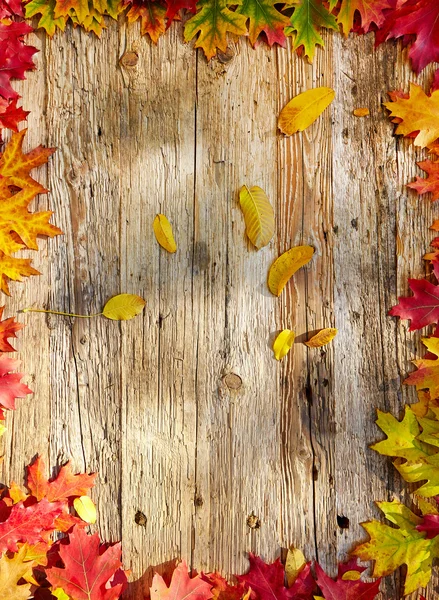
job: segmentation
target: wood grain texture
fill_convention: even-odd
[[[25,464],[38,452],[55,468],[71,457],[77,469],[98,470],[101,476],[94,495],[99,511],[98,527],[105,540],[122,539],[125,564],[135,580],[125,597],[139,600],[148,588],[153,566],[183,556],[198,570],[218,569],[225,574],[246,570],[249,549],[271,561],[292,542],[334,574],[336,564],[363,535],[359,522],[378,515],[372,500],[410,497],[390,462],[367,448],[380,436],[374,424],[376,407],[397,413],[414,392],[400,387],[412,357],[419,349],[419,338],[385,313],[407,289],[407,277],[424,274],[423,254],[429,242],[434,208],[403,186],[418,172],[414,161],[421,156],[410,143],[396,139],[382,105],[388,89],[405,88],[414,77],[396,45],[373,48],[373,38],[325,34],[326,51],[319,51],[312,66],[287,49],[252,48],[242,39],[226,55],[207,63],[201,53],[182,43],[178,23],[154,46],[122,21],[105,30],[100,40],[73,29],[50,40],[37,33],[31,41],[39,48],[38,70],[18,86],[29,115],[28,147],[42,143],[59,147],[49,166],[37,174],[52,192],[37,203],[55,210],[54,221],[66,235],[43,243],[34,264],[44,274],[23,284],[11,284],[12,298],[5,301],[7,316],[30,304],[79,313],[98,312],[109,297],[122,291],[142,295],[148,303],[144,315],[126,323],[25,314],[19,320],[26,323],[18,349],[34,393],[8,420],[4,443],[3,479],[21,481]],[[336,101],[307,131],[287,139],[275,130],[278,112],[295,94],[321,84],[335,88]],[[257,253],[246,238],[237,194],[242,184],[262,186],[275,208],[277,231],[270,244]],[[313,261],[298,273],[279,299],[271,296],[266,286],[267,269],[280,252],[301,243],[315,247]],[[178,247],[176,255],[167,254],[155,241],[151,224],[157,212],[165,214],[172,223]],[[277,331],[291,327],[298,337],[289,355],[280,364],[272,358],[271,344]],[[340,332],[328,348],[310,349],[300,343],[318,328],[336,326]],[[385,580],[383,600],[399,598],[402,583],[398,575]],[[369,106],[371,117],[353,117],[354,108]],[[139,510],[147,519],[140,526],[134,518]],[[426,597],[434,598],[432,583]]]

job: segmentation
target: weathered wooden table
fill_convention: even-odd
[[[125,564],[137,579],[150,566],[181,556],[198,569],[219,569],[225,574],[246,570],[249,549],[271,560],[292,542],[333,572],[337,559],[344,558],[352,543],[364,537],[359,522],[379,515],[372,500],[410,496],[390,462],[367,448],[380,435],[374,424],[376,407],[398,413],[403,403],[415,395],[401,384],[420,339],[406,335],[406,327],[385,315],[398,294],[407,292],[407,277],[424,273],[422,256],[431,238],[432,207],[403,186],[416,172],[414,146],[392,136],[392,127],[382,106],[387,90],[405,88],[414,77],[396,45],[373,50],[373,37],[328,35],[312,66],[286,49],[251,48],[244,40],[232,46],[230,54],[210,63],[182,41],[181,25],[175,24],[155,48],[137,29],[112,22],[99,40],[76,29],[49,40],[42,33],[29,40],[42,50],[37,56],[38,70],[18,87],[29,115],[28,149],[40,143],[59,147],[42,179],[52,192],[39,203],[55,210],[54,221],[66,235],[43,243],[33,262],[43,275],[23,284],[11,284],[12,298],[6,300],[6,316],[30,304],[77,312],[99,312],[107,298],[121,291],[140,294],[148,301],[144,316],[122,324],[98,318],[91,321],[33,314],[19,316],[27,325],[17,349],[35,392],[8,420],[3,478],[23,481],[23,467],[39,452],[54,466],[71,457],[77,468],[101,473],[94,495],[99,510],[98,529],[106,540],[123,540]],[[246,239],[236,194],[243,183],[263,186],[275,206],[278,232],[269,246],[256,253]],[[278,112],[293,95],[320,84],[335,87],[337,100],[307,132],[286,138],[275,130]],[[267,268],[279,253],[301,242],[315,246],[317,256],[298,274],[278,300],[266,288]],[[164,212],[174,225],[179,251],[170,256],[155,243],[151,224],[157,212]],[[294,328],[299,341],[281,364],[274,361],[270,345],[277,329]],[[338,337],[324,350],[310,350],[300,343],[307,332],[325,326],[339,327]],[[138,600],[149,582],[149,570],[127,597]],[[399,578],[389,578],[385,597],[394,599],[401,589]],[[355,118],[353,108],[369,106],[371,117]],[[250,514],[261,520],[259,529],[246,524]],[[143,527],[134,522],[138,509],[147,517]]]

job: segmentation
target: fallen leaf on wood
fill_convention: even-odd
[[[20,323],[16,322],[14,316],[0,321],[0,352],[15,352],[15,350],[8,341],[8,338],[17,338],[16,333],[24,327],[24,325]],[[0,308],[0,319],[2,318],[4,309],[4,306]]]
[[[317,333],[304,343],[306,346],[316,348],[321,347],[327,344],[332,341],[337,334],[338,330],[334,328],[324,328]]]
[[[172,227],[169,221],[165,215],[161,214],[157,214],[154,220],[153,224],[153,228],[156,239],[159,244],[166,250],[171,253],[176,253],[177,247],[174,237]]]
[[[62,502],[70,500],[73,498],[86,495],[95,484],[96,474],[74,474],[70,462],[61,467],[58,474],[49,480],[46,473],[46,468],[43,460],[39,455],[33,462],[33,463],[27,467],[27,487],[33,496],[39,501],[45,498],[50,502]]]
[[[439,337],[430,337],[428,338],[422,338],[422,342],[427,348],[430,353],[433,353],[436,358],[434,360],[425,358],[412,361],[417,367],[417,371],[410,374],[408,378],[405,379],[404,383],[408,385],[415,385],[417,390],[429,390],[430,398],[432,400],[439,398]]]
[[[431,201],[439,200],[439,160],[433,161],[429,160],[426,160],[418,163],[418,165],[421,169],[427,173],[427,177],[425,178],[417,176],[415,181],[407,184],[408,187],[417,191],[419,195],[430,193],[432,194]]]
[[[368,108],[364,107],[365,108],[358,108],[353,111],[354,116],[359,117],[364,117],[369,115],[370,114],[370,110]]]
[[[78,515],[81,519],[87,523],[92,524],[96,523],[97,514],[96,513],[96,507],[91,498],[85,495],[74,499],[73,504],[75,510]]]
[[[162,576],[156,573],[154,576],[150,590],[150,596],[151,600],[208,600],[213,597],[211,584],[198,575],[191,578],[188,574],[188,568],[186,562],[182,561],[177,566],[172,575],[170,586],[167,586]]]
[[[435,285],[425,279],[418,280],[412,279],[408,279],[408,285],[415,295],[408,297],[400,297],[398,305],[391,308],[389,315],[396,316],[410,321],[410,326],[409,331],[413,331],[434,323],[438,323],[439,319],[439,285]]]
[[[146,304],[145,300],[137,295],[129,294],[122,294],[115,296],[108,301],[104,307],[102,314],[107,318],[113,320],[128,320],[133,318],[142,312]]]
[[[381,581],[380,577],[375,582],[365,582],[360,579],[361,573],[365,570],[364,567],[358,567],[355,559],[347,564],[350,566],[342,565],[339,566],[338,575],[336,581],[327,575],[317,562],[315,567],[317,578],[317,583],[324,596],[324,600],[374,600],[379,593],[379,589]]]
[[[33,562],[26,561],[26,546],[23,546],[19,551],[10,558],[4,554],[0,559],[0,597],[5,600],[27,600],[31,595],[30,591],[31,587],[29,583],[20,581],[32,573]]]
[[[250,42],[254,47],[260,38],[262,33],[265,34],[267,43],[271,46],[276,43],[284,47],[286,39],[284,31],[285,27],[289,25],[289,18],[280,11],[279,7],[279,3],[274,0],[242,0],[235,11],[248,19],[249,29],[248,33]]]
[[[22,373],[13,372],[19,367],[20,361],[3,356],[0,356],[0,418],[4,418],[2,413],[2,409],[15,410],[15,398],[23,398],[33,393],[27,386],[21,382],[23,375]]]
[[[285,565],[285,573],[287,581],[288,587],[291,587],[297,579],[300,574],[306,566],[306,560],[301,550],[292,546],[288,550]]]
[[[335,91],[326,87],[319,87],[304,92],[298,95],[288,102],[281,112],[278,121],[278,126],[281,131],[287,135],[291,135],[299,131],[302,131],[311,125],[333,101],[335,97]]]
[[[314,253],[314,249],[310,246],[296,246],[284,253],[271,265],[268,276],[268,287],[271,293],[276,296],[279,296],[287,283],[296,271],[308,263],[311,259]]]
[[[273,348],[274,356],[278,361],[285,357],[291,348],[294,342],[295,337],[295,333],[289,329],[285,329],[279,333],[275,340],[273,344]]]
[[[265,193],[260,187],[254,186],[250,188],[243,186],[240,191],[239,199],[241,208],[243,212],[246,226],[246,234],[254,246],[259,249],[267,245],[273,237],[275,228],[274,210]]]

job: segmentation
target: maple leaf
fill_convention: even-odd
[[[56,477],[51,480],[47,479],[46,471],[43,459],[39,455],[31,465],[27,467],[27,487],[35,498],[39,501],[45,497],[49,502],[67,501],[73,498],[86,495],[95,484],[96,474],[73,474],[72,468],[70,462],[63,466]]]
[[[141,26],[141,34],[143,35],[148,34],[151,39],[154,43],[157,43],[159,38],[166,30],[165,19],[167,10],[164,4],[156,0],[134,0],[130,3],[131,7],[127,14],[127,20],[131,23],[140,20]]]
[[[0,288],[6,295],[10,295],[8,284],[8,280],[18,281],[22,281],[23,277],[28,277],[34,275],[40,275],[40,272],[32,267],[30,259],[20,259],[8,256],[0,251]]]
[[[408,187],[417,191],[419,195],[427,193],[432,193],[431,201],[439,200],[439,160],[436,161],[426,160],[421,162],[417,163],[420,168],[427,173],[427,177],[424,178],[417,176],[415,182],[407,184]]]
[[[376,581],[369,583],[360,580],[361,573],[364,569],[351,561],[348,565],[339,566],[338,578],[335,581],[327,575],[317,562],[315,568],[317,577],[316,581],[321,590],[324,595],[325,600],[373,600],[379,592],[381,579],[377,579]],[[353,573],[358,574],[358,579],[345,578],[346,573],[350,573],[351,578]]]
[[[243,598],[245,591],[245,587],[242,583],[237,585],[230,584],[220,573],[215,572],[206,574],[202,573],[201,578],[210,585],[213,600],[240,600]]]
[[[171,23],[177,14],[181,9],[185,9],[192,13],[196,13],[196,0],[165,0],[167,8],[166,15],[167,20],[168,18],[167,27],[169,27]]]
[[[435,337],[428,338],[422,338],[423,343],[431,353],[433,353],[436,358],[434,360],[425,358],[412,361],[418,368],[418,370],[410,374],[408,378],[403,382],[408,385],[415,385],[417,390],[425,389],[430,392],[430,398],[433,400],[439,398],[439,338]]]
[[[30,26],[24,23],[12,22],[4,23],[3,21],[0,25],[0,63],[2,67],[0,71],[0,95],[7,100],[18,98],[18,93],[13,90],[10,83],[10,79],[25,79],[25,72],[34,69],[35,65],[32,58],[37,50],[33,47],[24,45],[23,37],[34,30]]]
[[[410,326],[409,331],[413,331],[434,323],[439,322],[439,285],[435,285],[424,279],[419,280],[409,279],[408,281],[410,289],[413,291],[414,295],[410,297],[399,297],[399,304],[395,306],[389,311],[389,315],[396,316],[410,321]]]
[[[187,43],[197,36],[195,44],[196,48],[201,47],[209,61],[216,53],[218,49],[225,53],[227,46],[227,32],[237,35],[247,35],[246,20],[245,16],[230,10],[227,6],[227,0],[200,0],[197,5],[199,9],[197,13],[190,19],[186,23],[184,31],[184,38]]]
[[[24,374],[21,373],[12,373],[18,368],[20,361],[2,356],[0,356],[0,408],[11,409],[15,409],[15,398],[22,398],[29,394],[34,393],[24,384],[20,382]]]
[[[0,320],[0,352],[15,352],[15,350],[8,341],[8,338],[17,338],[16,333],[24,327],[24,325],[15,321],[15,317],[11,317],[11,318]],[[0,319],[2,318],[4,309],[4,306],[0,308]]]
[[[429,147],[434,144],[439,135],[439,90],[433,91],[430,96],[424,92],[421,87],[411,82],[409,97],[402,95],[391,95],[392,101],[383,103],[390,112],[390,116],[399,120],[395,133],[399,135],[410,136],[416,134],[414,138],[414,144],[421,147]]]
[[[0,597],[9,600],[27,600],[30,596],[30,583],[19,583],[23,578],[28,577],[32,574],[32,568],[34,563],[27,560],[27,546],[25,545],[19,549],[19,551],[10,558],[6,555],[1,556],[0,561]]]
[[[416,39],[409,50],[409,57],[412,62],[413,69],[418,73],[426,66],[432,62],[439,62],[439,4],[430,0],[406,0],[393,10],[388,11],[384,25],[376,34],[377,43],[394,38]]]
[[[298,4],[293,13],[290,20],[290,26],[285,28],[285,35],[294,35],[293,44],[293,51],[303,47],[304,53],[312,63],[317,45],[324,46],[323,40],[320,34],[320,30],[323,26],[328,29],[338,30],[336,19],[328,10],[322,0],[295,0]]]
[[[268,43],[271,46],[276,43],[284,47],[286,39],[284,29],[290,22],[289,18],[280,12],[276,7],[276,0],[243,0],[236,9],[236,13],[243,15],[249,23],[249,40],[254,47],[262,31],[265,35]]]
[[[374,560],[373,577],[379,577],[388,575],[402,565],[407,565],[407,572],[404,590],[405,595],[427,585],[431,577],[431,567],[433,559],[439,555],[439,544],[438,539],[426,539],[425,532],[417,531],[416,527],[423,521],[398,501],[376,503],[387,519],[398,526],[398,529],[376,521],[361,524],[370,536],[370,540],[355,548],[353,554],[362,560]]]
[[[17,107],[17,100],[8,101],[0,97],[0,127],[10,129],[16,132],[18,131],[18,123],[25,120],[30,112],[24,111],[21,107]]]
[[[64,564],[64,568],[53,567],[46,570],[47,580],[56,588],[60,588],[68,595],[71,600],[116,600],[124,590],[126,583],[126,577],[121,568],[121,544],[117,543],[106,548],[100,541],[98,534],[89,535],[82,529],[76,526],[68,538],[69,544],[60,543],[59,548],[59,556]]]
[[[21,0],[0,0],[0,19],[4,19],[8,18],[12,16],[18,16],[22,17],[23,13]]]
[[[15,552],[18,550],[17,542],[26,542],[30,544],[36,544],[47,541],[44,536],[46,532],[52,532],[55,528],[54,522],[63,510],[62,503],[50,503],[45,498],[42,501],[26,507],[22,501],[13,505],[11,509],[8,517],[4,522],[0,523],[0,552],[8,551]]]
[[[378,28],[382,26],[385,20],[385,10],[392,8],[392,4],[390,0],[342,0],[337,15],[337,21],[342,27],[343,32],[347,36],[354,24],[354,18],[357,12],[361,18],[361,26],[364,32],[368,32],[374,23]],[[337,5],[338,0],[330,0],[329,5],[331,10]]]
[[[61,17],[55,18],[55,12],[56,0],[33,0],[25,5],[25,15],[27,19],[29,19],[37,15],[41,15],[40,19],[37,26],[39,28],[43,28],[49,36],[53,36],[58,27],[61,31],[65,30],[67,19],[66,17]]]
[[[372,449],[383,455],[404,458],[408,460],[416,460],[420,458],[424,458],[429,455],[428,449],[423,444],[419,442],[418,437],[421,431],[416,417],[410,407],[406,406],[404,417],[400,422],[391,414],[377,410],[378,417],[376,423],[388,438],[371,446]]]
[[[183,559],[173,572],[169,588],[166,584],[162,576],[156,573],[153,578],[152,584],[150,590],[150,596],[151,600],[179,600],[183,598],[186,600],[208,600],[213,597],[212,586],[209,582],[204,580],[201,576],[189,577],[188,572],[188,568],[186,563]]]

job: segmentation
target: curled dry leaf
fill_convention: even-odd
[[[169,221],[165,215],[161,214],[157,214],[155,218],[153,223],[153,227],[154,233],[158,243],[166,250],[171,253],[176,253],[177,247],[174,237],[172,227]]]
[[[293,546],[291,546],[288,551],[286,560],[285,565],[285,572],[287,580],[288,587],[292,586],[306,565],[306,560],[303,553],[298,549]]]
[[[102,314],[107,318],[113,320],[128,320],[133,318],[142,312],[146,303],[144,299],[136,295],[128,294],[121,294],[111,298],[104,307]]]
[[[364,107],[365,108],[358,108],[353,111],[354,116],[359,117],[364,117],[369,115],[370,114],[370,110],[368,108]]]
[[[293,98],[283,109],[280,114],[278,122],[278,126],[281,131],[287,135],[291,135],[296,132],[302,131],[311,125],[330,104],[334,100],[335,92],[331,88],[323,87],[318,87],[304,92]]]
[[[276,360],[281,360],[289,351],[294,342],[295,337],[295,333],[291,330],[285,329],[279,333],[274,342],[273,346],[273,350]]]
[[[76,512],[81,519],[87,523],[92,524],[96,523],[97,514],[96,511],[96,507],[90,497],[85,495],[74,499],[73,505]]]
[[[271,293],[276,296],[279,296],[288,281],[295,272],[310,261],[314,253],[314,249],[310,246],[296,246],[284,253],[274,262],[270,268],[268,276],[268,286]]]
[[[274,211],[265,193],[260,187],[256,186],[249,188],[245,185],[241,188],[239,198],[245,221],[246,227],[246,234],[254,246],[259,249],[267,245],[273,236],[275,228]]]
[[[338,331],[336,328],[324,328],[314,335],[311,339],[304,343],[309,347],[320,347],[325,345],[329,343],[336,335]]]

